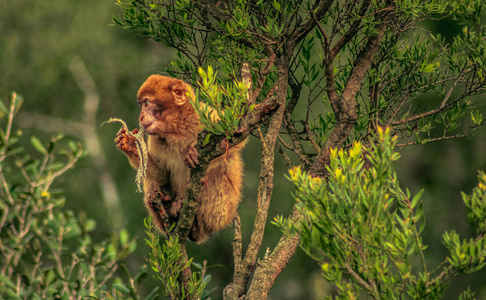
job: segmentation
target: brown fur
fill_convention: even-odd
[[[185,82],[174,78],[152,74],[141,87],[138,93],[138,101],[142,108],[140,115],[140,123],[145,129],[148,134],[148,147],[149,161],[144,186],[144,202],[149,212],[153,214],[155,223],[162,233],[166,233],[168,224],[164,222],[164,218],[170,222],[176,221],[185,195],[190,176],[190,167],[198,163],[195,146],[198,134],[201,130],[199,117],[190,103],[193,99],[194,95],[192,88]],[[245,143],[240,144],[229,149],[227,160],[222,156],[215,159],[209,165],[204,178],[202,191],[197,196],[199,204],[194,223],[189,236],[191,240],[200,242],[206,239],[210,233],[218,231],[228,225],[235,218],[238,205],[241,198],[242,175],[243,165],[240,152]],[[115,141],[117,145],[127,156],[131,164],[136,170],[139,166],[139,160],[134,139],[126,134],[126,129],[122,128],[118,134]],[[168,216],[164,216],[154,203],[154,197],[159,197]]]

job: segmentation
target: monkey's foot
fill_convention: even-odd
[[[171,201],[172,199],[172,197],[164,192],[162,191],[160,191],[159,198],[161,201],[166,202]]]
[[[163,232],[166,232],[168,227],[169,227],[168,222],[168,218],[166,213],[164,209],[160,206],[158,202],[156,201],[148,200],[148,205],[154,218],[155,223],[158,225]]]
[[[154,200],[159,199],[163,202],[167,202],[172,200],[172,198],[167,192],[160,188],[158,188],[154,190],[150,197],[150,198]]]
[[[170,215],[175,217],[178,216],[179,213],[182,207],[183,202],[183,198],[179,198],[181,199],[176,200],[171,203],[171,206],[169,211]]]

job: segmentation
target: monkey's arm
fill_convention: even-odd
[[[186,130],[180,131],[176,134],[167,134],[166,138],[168,144],[172,147],[177,148],[183,161],[187,167],[192,168],[199,164],[199,154],[195,146],[196,146],[199,128],[198,122],[194,122],[191,126],[187,126]]]

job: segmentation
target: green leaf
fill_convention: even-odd
[[[4,103],[0,99],[0,118],[3,118],[3,116],[8,115],[8,110]]]
[[[93,231],[96,227],[96,221],[93,219],[88,219],[86,222],[85,226],[85,230],[88,232],[89,232]]]
[[[120,231],[119,236],[121,245],[123,245],[127,244],[127,243],[129,239],[129,235],[127,231],[128,230],[123,229],[121,230]]]
[[[424,189],[423,189],[417,193],[412,200],[411,205],[412,209],[415,208],[415,207],[419,201],[424,191]]]
[[[113,286],[115,289],[125,294],[130,294],[130,290],[122,284],[120,283],[114,283]]]
[[[16,287],[16,285],[10,280],[8,276],[4,275],[0,275],[0,282],[4,283],[7,286],[13,289],[17,288]]]
[[[440,63],[438,62],[436,63],[428,64],[423,68],[423,72],[427,73],[431,73],[436,69],[437,69],[438,66],[439,68]]]
[[[33,136],[31,136],[31,143],[34,148],[39,152],[44,155],[47,154],[47,150],[46,149],[37,137]]]
[[[207,145],[210,141],[211,133],[209,133],[209,135],[208,133],[204,139],[202,146],[203,146]]]
[[[146,268],[145,268],[137,274],[134,279],[135,286],[138,287],[148,275],[148,271],[147,273]]]

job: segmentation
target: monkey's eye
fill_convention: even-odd
[[[148,105],[149,101],[148,99],[143,99],[140,103],[141,106],[144,107]]]

